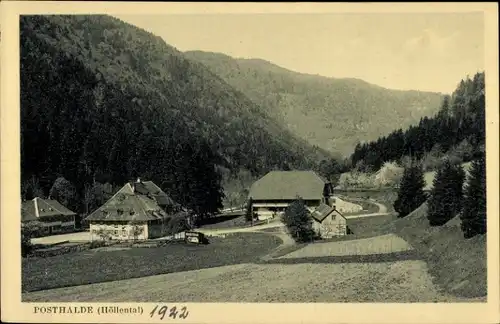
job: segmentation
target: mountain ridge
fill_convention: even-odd
[[[222,53],[198,51],[187,51],[183,53],[189,58],[204,64],[236,89],[240,90],[261,107],[269,112],[285,126],[300,137],[315,145],[334,153],[340,153],[345,156],[350,154],[357,142],[373,140],[394,130],[389,124],[397,123],[404,127],[417,123],[421,117],[432,115],[439,109],[443,94],[414,90],[389,89],[355,78],[334,78],[297,72],[279,66],[264,59],[252,58],[234,58]],[[336,119],[340,119],[340,131],[331,130]],[[345,110],[353,110],[351,114],[345,112]],[[331,123],[324,123],[330,119]]]
[[[413,89],[403,89],[391,88],[383,86],[364,80],[360,78],[352,77],[336,77],[310,73],[293,70],[293,69],[281,66],[271,61],[265,59],[254,57],[247,58],[243,57],[233,57],[227,54],[218,52],[198,50],[189,50],[187,51],[183,51],[181,52],[190,55],[198,55],[196,54],[219,56],[228,59],[236,60],[236,61],[244,63],[256,64],[260,63],[262,64],[266,64],[276,69],[280,69],[284,72],[296,74],[308,77],[323,78],[329,80],[342,80],[349,81],[358,82],[365,85],[386,90],[400,92],[408,92],[434,94],[445,95],[446,93],[438,91],[433,91]]]

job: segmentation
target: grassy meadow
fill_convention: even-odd
[[[250,262],[254,261],[267,254],[280,245],[282,240],[272,235],[263,233],[239,233],[230,235],[223,239],[211,238],[209,245],[189,245],[178,243],[173,243],[166,246],[151,248],[132,248],[126,249],[110,248],[106,250],[91,250],[44,258],[27,258],[22,260],[22,291],[26,292],[118,280],[213,267]]]

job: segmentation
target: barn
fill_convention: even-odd
[[[257,214],[258,220],[272,218],[281,215],[289,205],[299,197],[302,198],[307,207],[311,212],[323,203],[328,204],[333,191],[330,183],[313,171],[295,171],[271,171],[255,182],[250,188],[249,199],[253,213]]]

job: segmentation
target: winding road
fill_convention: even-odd
[[[370,200],[370,203],[372,203],[378,206],[379,210],[377,213],[372,213],[356,215],[346,215],[345,217],[346,219],[363,218],[368,217],[383,216],[391,214],[388,211],[386,206],[382,204],[376,202],[372,200]]]
[[[200,228],[196,230],[208,236],[213,235],[220,235],[232,233],[243,232],[254,232],[269,228],[281,228],[285,226],[280,220],[276,219],[267,224],[258,225],[251,227],[234,228],[220,229],[206,229]],[[356,215],[346,215],[345,218],[347,219],[364,218],[368,217],[385,216],[390,214],[388,211],[386,206],[377,202],[370,200],[370,202],[378,206],[379,211],[375,213],[371,213]]]
[[[240,232],[255,232],[269,228],[281,228],[285,226],[279,219],[273,219],[268,224],[264,224],[251,227],[232,228],[222,229],[206,229],[200,228],[196,230],[208,236],[219,235]],[[73,233],[37,238],[32,239],[33,244],[51,244],[64,241],[86,241],[90,240],[90,236],[89,232],[81,232],[79,233]],[[345,215],[346,219],[350,219],[381,216],[389,215],[387,207],[370,199],[370,202],[377,205],[379,209],[377,213],[372,213],[356,215]],[[228,210],[225,212],[233,212],[242,211],[239,209]],[[161,237],[160,239],[165,239],[165,237]]]

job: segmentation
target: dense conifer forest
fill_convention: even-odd
[[[21,72],[21,161],[23,198],[29,199],[36,195],[47,196],[55,180],[64,177],[71,185],[77,197],[90,197],[90,207],[85,207],[81,199],[73,199],[74,203],[70,208],[80,211],[98,206],[102,199],[94,199],[93,187],[101,182],[118,186],[137,177],[153,180],[179,202],[191,207],[204,205],[202,213],[213,213],[220,205],[223,194],[220,182],[223,174],[235,174],[243,169],[256,176],[274,168],[313,168],[319,158],[329,155],[293,136],[242,94],[232,88],[202,65],[187,59],[181,53],[158,37],[112,17],[96,15],[75,16],[22,16],[20,22]]]
[[[418,124],[410,127],[404,131],[400,129],[394,131],[387,136],[382,137],[375,141],[356,145],[351,161],[353,166],[358,166],[360,170],[369,171],[376,171],[387,161],[401,161],[406,156],[421,160],[426,170],[436,169],[439,158],[444,155],[457,162],[467,162],[479,157],[484,154],[485,146],[485,75],[484,71],[461,81],[451,96],[446,96],[443,101],[439,112],[434,117],[423,117]]]

